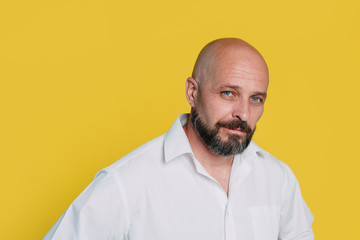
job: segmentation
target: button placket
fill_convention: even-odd
[[[225,224],[224,228],[225,234],[225,240],[235,240],[237,239],[236,236],[234,220],[232,213],[232,212],[229,200],[228,200],[225,211],[225,219],[224,224]]]

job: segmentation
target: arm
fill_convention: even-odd
[[[55,240],[60,239],[73,240],[110,239],[124,239],[127,234],[128,224],[128,212],[125,193],[124,192],[119,178],[115,172],[103,170],[98,173],[93,181],[70,206],[45,236],[42,240]]]
[[[296,178],[291,170],[286,166],[284,177],[284,182],[282,194],[283,203],[281,209],[280,221],[280,225],[279,240],[313,240],[314,236],[311,225],[314,219],[312,214],[303,199],[301,195],[299,184]]]

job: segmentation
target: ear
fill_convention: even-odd
[[[198,84],[194,78],[193,77],[189,77],[186,82],[186,96],[187,100],[191,106],[192,107],[194,108],[195,103],[199,88],[198,89]]]

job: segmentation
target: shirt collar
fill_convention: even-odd
[[[164,141],[164,147],[165,161],[166,163],[176,158],[181,155],[188,153],[193,154],[191,147],[183,127],[187,122],[189,117],[189,114],[180,114],[176,120],[170,128],[168,132],[166,133]]]
[[[248,160],[253,158],[257,156],[259,151],[261,150],[259,146],[258,148],[258,145],[252,141],[251,141],[247,147],[239,156],[241,159]]]

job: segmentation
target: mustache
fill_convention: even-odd
[[[224,122],[220,122],[216,123],[217,128],[224,127],[229,129],[238,130],[240,129],[242,131],[248,134],[249,134],[253,131],[252,130],[249,126],[246,121],[238,120],[232,120],[230,121]]]

